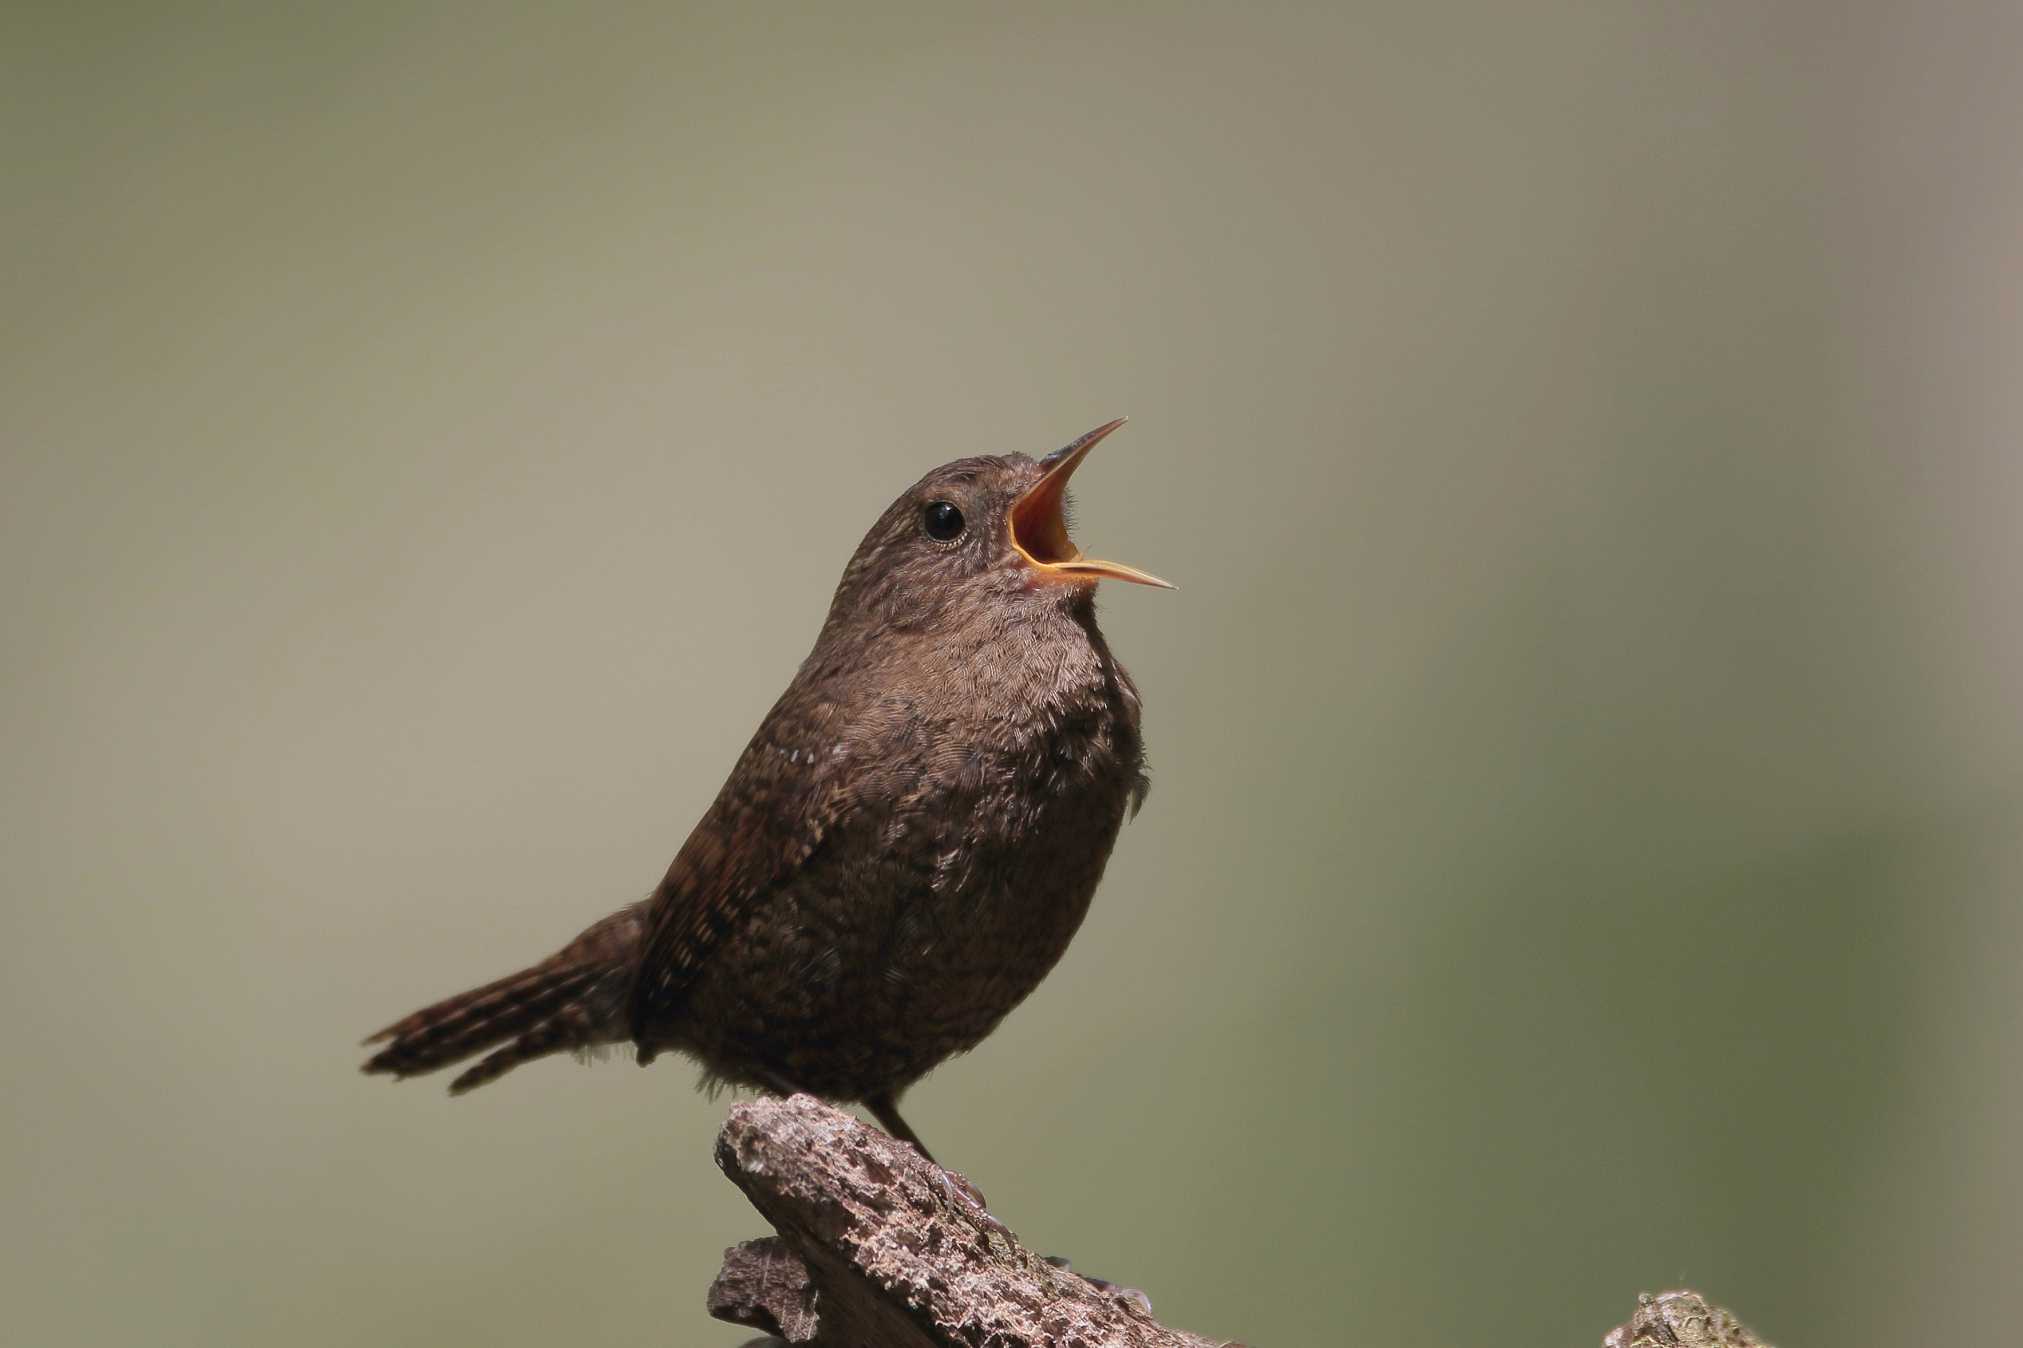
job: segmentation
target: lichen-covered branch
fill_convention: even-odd
[[[780,1235],[731,1248],[707,1303],[712,1316],[773,1334],[788,1343],[837,1348],[942,1348],[946,1345],[1000,1348],[1215,1348],[1219,1342],[1168,1328],[1155,1321],[1137,1294],[1097,1286],[1029,1251],[977,1202],[973,1192],[906,1145],[809,1096],[742,1102],[734,1107],[718,1139],[716,1161]]]
[[[1603,1340],[1604,1348],[1768,1348],[1727,1310],[1710,1304],[1698,1293],[1688,1290],[1676,1290],[1653,1295],[1640,1295],[1638,1309],[1629,1322],[1610,1332]]]
[[[708,1298],[710,1315],[753,1328],[788,1344],[843,1348],[1218,1348],[1218,1342],[1160,1325],[1138,1293],[1099,1286],[1032,1253],[981,1206],[973,1191],[906,1145],[809,1096],[743,1102],[734,1106],[717,1143],[716,1162],[779,1233],[730,1248]],[[1642,1296],[1634,1317],[1604,1338],[1604,1348],[1767,1348],[1732,1316],[1689,1290]]]

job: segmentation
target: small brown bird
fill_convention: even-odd
[[[977,1045],[1056,963],[1083,919],[1124,819],[1146,793],[1138,693],[1095,625],[1094,586],[1104,577],[1172,588],[1135,568],[1082,556],[1064,521],[1068,478],[1119,418],[1039,461],[1021,455],[963,458],[933,470],[883,512],[847,565],[816,643],[651,896],[592,925],[559,952],[528,969],[417,1011],[366,1041],[390,1041],[364,1068],[406,1078],[490,1051],[451,1083],[460,1094],[534,1058],[631,1040],[643,1065],[670,1048],[700,1061],[707,1080],[863,1103],[893,1136],[921,1146],[896,1109],[901,1092],[949,1056]]]

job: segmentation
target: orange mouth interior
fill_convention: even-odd
[[[1124,423],[1120,418],[1101,426],[1041,461],[1044,474],[1014,502],[1009,513],[1010,542],[1037,575],[1055,580],[1087,584],[1104,578],[1169,589],[1171,584],[1139,569],[1115,562],[1086,558],[1068,535],[1065,519],[1065,499],[1068,479],[1093,446]]]
[[[1049,568],[1080,559],[1081,553],[1067,533],[1064,515],[1065,493],[1065,474],[1050,473],[1015,502],[1010,512],[1010,528],[1013,545],[1026,560],[1041,568]]]

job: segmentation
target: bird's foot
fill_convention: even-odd
[[[971,1209],[977,1223],[988,1231],[1002,1237],[1008,1242],[1017,1243],[1014,1234],[989,1211],[984,1194],[964,1174],[940,1166],[930,1161],[950,1202],[954,1205]],[[1076,1272],[1067,1258],[1060,1256],[1044,1256],[1044,1262],[1080,1278],[1104,1295],[1133,1304],[1149,1315],[1153,1312],[1150,1298],[1144,1291],[1097,1277]]]
[[[1068,1258],[1060,1256],[1044,1256],[1045,1262],[1066,1272],[1073,1273],[1101,1293],[1116,1299],[1132,1303],[1149,1315],[1153,1311],[1149,1296],[1144,1291],[1090,1275],[1075,1272]]]
[[[984,1194],[961,1173],[941,1167],[930,1162],[940,1179],[945,1194],[954,1205],[971,1208],[979,1226],[1010,1241],[1016,1240],[1009,1229],[990,1212]]]

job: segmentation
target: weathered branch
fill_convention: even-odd
[[[1029,1251],[976,1201],[974,1194],[908,1146],[809,1096],[743,1102],[734,1106],[717,1142],[716,1161],[780,1235],[731,1248],[708,1300],[712,1316],[772,1333],[789,1343],[835,1348],[941,1348],[945,1345],[990,1345],[994,1348],[1214,1348],[1217,1342],[1160,1326],[1135,1292],[1105,1290]]]
[[[1712,1305],[1697,1293],[1687,1289],[1640,1296],[1638,1309],[1629,1322],[1610,1332],[1603,1340],[1604,1348],[1768,1348],[1726,1310]]]
[[[1030,1252],[980,1205],[973,1191],[907,1146],[810,1097],[748,1101],[734,1106],[716,1144],[716,1162],[779,1233],[729,1249],[707,1304],[714,1317],[760,1330],[788,1344],[840,1348],[1214,1348],[1218,1342],[1159,1325],[1139,1293],[1101,1287]],[[1603,1348],[1766,1348],[1730,1315],[1687,1290],[1640,1297],[1636,1315],[1605,1338]]]

